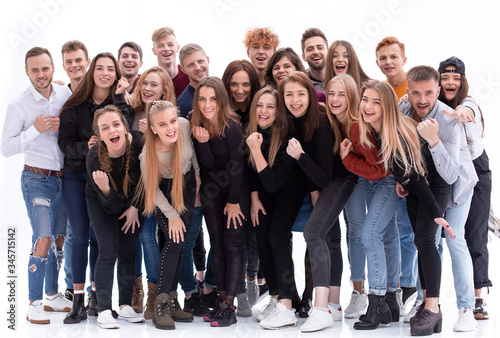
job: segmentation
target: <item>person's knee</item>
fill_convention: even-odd
[[[59,251],[63,250],[63,246],[64,246],[65,239],[64,235],[58,235],[55,242],[57,250]]]
[[[44,237],[40,238],[36,241],[32,255],[37,257],[46,258],[50,249],[52,244],[51,237],[47,236],[48,237]]]

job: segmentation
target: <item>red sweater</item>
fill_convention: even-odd
[[[343,160],[342,162],[349,171],[370,181],[378,181],[386,177],[392,173],[389,171],[385,171],[376,141],[375,140],[372,135],[369,135],[369,139],[374,146],[370,149],[363,146],[360,142],[360,132],[358,123],[354,123],[351,128],[350,132],[351,140],[354,151],[354,153],[350,152]]]

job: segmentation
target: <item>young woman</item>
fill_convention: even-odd
[[[265,76],[267,83],[272,86],[276,88],[282,80],[288,76],[291,72],[300,71],[305,73],[305,69],[303,65],[302,61],[295,51],[289,47],[284,48],[280,48],[274,53],[269,61]],[[320,102],[325,102],[325,94],[321,91],[315,90],[317,98]]]
[[[360,317],[360,321],[355,323],[354,329],[368,330],[377,328],[380,323],[388,324],[392,321],[399,321],[399,307],[395,297],[398,275],[398,252],[399,248],[396,225],[393,217],[396,211],[399,198],[396,192],[396,180],[411,193],[408,197],[408,211],[415,230],[416,243],[422,240],[422,236],[432,237],[437,228],[438,224],[446,226],[446,230],[453,234],[451,229],[443,218],[443,209],[436,201],[435,194],[439,195],[441,191],[439,184],[434,194],[427,185],[418,136],[413,121],[400,114],[396,94],[387,82],[373,81],[364,86],[359,111],[360,115],[359,122],[351,126],[351,141],[345,139],[341,145],[341,156],[347,169],[366,177],[368,212],[365,219],[362,238],[368,263],[369,303],[366,315]],[[439,266],[432,266],[433,270],[427,271],[426,278],[441,270]],[[412,334],[421,332],[412,328]],[[349,152],[352,146],[356,153]],[[373,180],[381,175],[383,179]],[[421,259],[418,263],[427,264]]]
[[[77,323],[87,318],[87,314],[84,305],[84,291],[87,263],[89,261],[92,281],[97,254],[97,245],[90,224],[85,197],[86,174],[85,159],[90,148],[96,144],[98,140],[92,129],[95,111],[118,100],[124,102],[123,94],[128,86],[127,82],[121,75],[117,61],[111,53],[104,52],[97,55],[93,60],[82,82],[62,108],[60,130],[58,140],[58,144],[65,156],[64,165],[65,175],[63,181],[63,189],[65,194],[72,197],[66,200],[66,206],[69,220],[73,234],[71,260],[75,297],[72,310],[63,321],[68,324]],[[97,299],[93,289],[88,315],[97,316]],[[121,104],[117,104],[119,111],[126,111],[128,106]],[[90,257],[88,253],[89,239],[91,244]]]
[[[115,263],[118,259],[119,306],[120,304],[119,318],[135,323],[144,321],[144,317],[133,310],[131,305],[135,276],[135,252],[140,231],[140,220],[138,212],[139,204],[131,202],[140,176],[140,172],[138,156],[142,147],[140,140],[143,134],[136,132],[129,133],[128,124],[121,112],[114,105],[109,105],[96,111],[93,124],[94,135],[98,138],[97,144],[89,150],[86,160],[87,175],[86,196],[90,221],[98,242],[99,252],[95,268],[95,282],[99,314],[96,322],[103,328],[119,328],[119,324],[112,315],[111,306]]]
[[[359,89],[371,80],[366,74],[362,68],[356,53],[353,47],[349,42],[342,40],[335,40],[330,46],[327,53],[325,72],[325,84],[335,76],[342,74],[347,74],[351,75],[357,84]]]
[[[167,242],[163,246],[159,262],[158,288],[155,301],[153,322],[158,329],[175,329],[174,321],[188,322],[193,320],[193,316],[189,313],[182,311],[177,300],[177,287],[181,269],[184,240],[184,233],[189,226],[199,181],[199,167],[191,139],[190,124],[186,119],[178,117],[175,105],[168,101],[152,101],[147,104],[147,127],[145,131],[146,143],[140,156],[142,175],[141,193],[144,197],[146,215],[156,214],[159,226]]]
[[[237,116],[230,107],[228,97],[222,81],[215,77],[208,77],[200,82],[195,92],[192,118],[191,120],[194,139],[194,144],[201,168],[201,182],[200,195],[207,227],[210,236],[211,250],[211,259],[219,294],[217,312],[205,317],[206,321],[211,321],[211,326],[228,326],[237,322],[233,302],[238,290],[244,270],[242,246],[244,228],[242,226],[248,214],[249,202],[248,182],[245,178],[243,153],[241,149],[241,128]]]
[[[469,149],[479,180],[475,187],[467,220],[465,224],[465,237],[472,260],[473,268],[475,295],[475,304],[474,315],[476,319],[488,319],[488,314],[484,307],[486,305],[481,297],[482,288],[493,286],[488,277],[488,264],[489,258],[487,246],[488,240],[488,227],[489,209],[491,198],[491,172],[489,166],[489,159],[482,140],[484,125],[483,115],[479,106],[475,100],[467,94],[469,87],[465,72],[465,66],[460,59],[453,57],[442,62],[439,67],[441,88],[439,100],[448,105],[455,110],[456,116],[464,122]],[[469,123],[472,117],[475,121]],[[471,118],[466,118],[468,114]]]
[[[276,265],[279,293],[279,301],[274,311],[267,317],[260,322],[262,328],[273,329],[285,326],[296,325],[297,321],[292,310],[292,294],[293,280],[288,276],[293,276],[294,267],[290,249],[288,245],[288,237],[307,189],[310,193],[313,206],[315,205],[320,190],[328,186],[332,174],[333,152],[332,146],[333,136],[332,132],[328,125],[324,112],[317,100],[313,99],[315,90],[308,76],[302,72],[294,72],[281,81],[278,89],[279,97],[279,108],[287,112],[289,134],[294,136],[288,141],[286,150],[288,155],[293,158],[300,170],[289,174],[295,180],[287,183],[289,190],[280,202],[281,208],[286,205],[286,215],[278,214],[281,218],[281,223],[279,227],[271,227],[270,240],[275,262],[280,262]]]
[[[347,170],[343,165],[339,155],[340,143],[345,137],[349,137],[349,131],[356,118],[359,101],[359,93],[355,81],[346,73],[333,78],[327,85],[327,103],[326,107],[327,115],[334,133],[333,152],[333,174],[327,187],[322,190],[305,228],[304,233],[310,258],[315,289],[314,307],[309,313],[309,317],[301,327],[302,332],[318,331],[329,326],[336,320],[342,320],[342,311],[340,305],[340,289],[343,265],[340,245],[341,233],[338,218],[354,190],[357,183],[358,177]]]
[[[144,218],[142,225],[136,253],[136,276],[132,306],[137,313],[144,312],[145,319],[152,319],[154,312],[154,304],[157,291],[158,277],[158,267],[160,251],[158,246],[156,232],[157,224],[156,215],[152,214]],[[172,81],[169,75],[162,67],[154,66],[145,71],[138,80],[136,88],[133,95],[133,106],[129,111],[129,124],[132,130],[137,130],[145,135],[147,129],[146,106],[149,102],[164,100],[175,104],[175,93]],[[142,282],[142,272],[143,250],[144,252],[144,263],[147,273],[148,295],[146,303],[146,307],[143,311],[144,292]],[[164,242],[163,235],[160,243]]]

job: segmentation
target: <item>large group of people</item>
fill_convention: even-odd
[[[372,80],[364,71],[351,43],[340,39],[329,44],[321,29],[306,29],[301,40],[302,58],[290,47],[279,48],[279,38],[270,28],[251,28],[243,40],[249,60],[231,60],[221,77],[209,76],[209,59],[202,47],[192,42],[180,48],[173,29],[165,26],[152,33],[152,46],[159,63],[139,74],[143,56],[140,45],[126,41],[115,56],[105,51],[90,59],[85,44],[74,39],[62,46],[63,66],[71,82],[67,85],[53,80],[54,67],[51,53],[43,47],[31,47],[24,60],[31,85],[8,105],[1,146],[3,156],[23,153],[22,191],[33,233],[28,269],[29,291],[28,322],[47,325],[50,311],[67,311],[64,324],[77,324],[94,315],[102,328],[120,328],[119,319],[134,323],[151,319],[157,329],[174,330],[176,322],[189,322],[200,316],[214,328],[235,325],[238,316],[252,317],[254,305],[267,294],[269,301],[255,317],[263,329],[275,329],[298,325],[297,315],[307,318],[300,329],[303,333],[322,330],[345,318],[357,318],[353,329],[369,330],[401,320],[410,323],[411,335],[428,335],[441,332],[442,315],[439,303],[444,238],[450,253],[459,313],[454,331],[473,331],[477,326],[476,320],[489,319],[481,289],[492,286],[488,276],[487,232],[492,177],[482,139],[484,124],[479,104],[469,95],[464,63],[455,56],[441,62],[438,68],[418,65],[405,72],[405,45],[394,37],[386,37],[375,47],[376,62],[386,79]],[[295,282],[292,231],[301,228],[307,245],[303,263],[307,274],[302,297]],[[341,249],[341,213],[347,227],[348,261],[353,289],[349,305],[343,310],[340,303],[343,256]],[[67,288],[64,294],[58,291],[59,268],[64,266]],[[116,276],[119,291],[117,312],[112,307],[113,283]],[[204,249],[203,218],[210,238],[210,248]],[[185,296],[182,308],[178,300],[179,283]],[[147,298],[143,287],[142,266],[146,270]],[[85,305],[86,282],[89,302]]]

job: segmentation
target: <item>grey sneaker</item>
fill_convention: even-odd
[[[253,315],[251,305],[250,307],[249,302],[245,293],[241,293],[237,295],[237,308],[236,315],[242,317],[250,317]]]
[[[246,294],[248,301],[249,305],[252,306],[256,304],[257,300],[259,297],[260,291],[259,293],[259,288],[257,284],[257,280],[256,278],[252,280],[247,280],[247,285]]]

